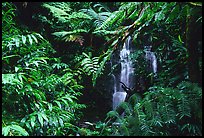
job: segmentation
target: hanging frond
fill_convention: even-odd
[[[72,12],[72,14],[68,16],[67,20],[77,20],[81,19],[92,20],[92,17],[87,14],[86,14],[82,12]]]
[[[96,27],[96,30],[104,29],[108,29],[106,28],[113,26],[116,21],[124,19],[122,18],[124,14],[124,11],[116,11],[112,13],[111,14],[103,23],[102,25],[101,23],[100,27],[99,25],[97,29]]]
[[[96,4],[95,7],[99,6],[99,10],[98,12],[96,11],[91,7],[88,9],[81,9],[80,11],[85,13],[89,15],[94,20],[94,24],[96,28],[102,25],[105,20],[110,16],[111,12],[107,10],[102,5]],[[103,9],[106,11],[101,12],[102,10]]]
[[[83,54],[85,58],[81,61],[81,64],[82,68],[87,75],[92,75],[92,80],[93,86],[95,86],[97,78],[102,74],[105,67],[105,64],[109,59],[112,52],[113,51],[109,49],[107,52],[102,55],[98,57],[91,57],[91,55],[89,55],[83,52],[82,54]]]
[[[82,36],[78,34],[82,33],[86,33],[87,31],[88,30],[80,29],[76,29],[78,30],[71,31],[67,31],[55,32],[51,34],[54,35],[58,37],[60,39],[66,42],[76,42],[80,44],[81,45],[83,45],[84,40]]]
[[[55,3],[55,6],[53,6],[47,3],[43,3],[43,5],[42,6],[50,10],[51,13],[56,17],[69,16],[69,14],[65,11],[62,9],[60,8],[62,7],[57,7]],[[71,9],[70,10],[68,6],[67,9],[69,12]]]

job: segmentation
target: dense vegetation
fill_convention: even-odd
[[[202,136],[202,12],[202,2],[2,2],[2,135],[7,136],[43,136],[47,135],[68,136],[86,136],[90,135],[101,136],[169,136],[173,135],[196,136]],[[109,63],[111,56],[125,41],[128,36],[132,37],[132,43],[136,50],[131,56],[134,62],[136,69],[134,73],[137,77],[136,88],[127,98],[125,102],[122,102],[116,110],[112,110],[111,103],[111,92],[107,83],[111,74],[115,69],[114,67],[110,68]],[[148,71],[144,57],[144,45],[152,45],[152,49],[155,53],[157,58],[158,70],[157,76]]]

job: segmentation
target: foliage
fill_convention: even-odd
[[[92,75],[92,80],[93,86],[95,86],[97,78],[102,74],[105,67],[105,64],[110,57],[111,53],[110,49],[109,51],[108,51],[99,57],[93,57],[92,59],[91,55],[87,55],[86,53],[82,53],[85,57],[81,62],[82,69],[83,69],[86,74],[87,72],[87,75]]]
[[[3,128],[2,129],[2,134],[5,136],[9,135],[12,136],[14,135],[27,136],[29,135],[27,131],[18,125],[10,125],[8,126],[7,126]]]
[[[80,116],[79,110],[85,107],[85,105],[77,103],[78,98],[82,93],[79,91],[84,87],[77,83],[75,71],[69,69],[67,64],[61,63],[59,59],[52,57],[48,54],[55,53],[49,42],[43,38],[40,34],[36,33],[22,34],[21,28],[17,29],[14,20],[11,20],[10,30],[16,30],[9,34],[7,32],[7,26],[3,26],[2,39],[2,59],[3,63],[2,74],[2,111],[2,135],[20,135],[24,136],[33,135],[68,135],[75,132],[75,122]],[[4,11],[3,9],[4,17],[2,23],[7,22],[11,15],[16,15],[12,13],[14,10],[12,4],[7,2],[3,4]],[[53,70],[55,70],[57,65],[57,69],[65,69],[59,74],[54,74]]]
[[[148,92],[145,93],[145,97],[142,99],[139,98],[139,95],[135,94],[130,97],[127,102],[121,103],[116,111],[110,111],[107,115],[106,121],[108,119],[105,129],[109,129],[112,125],[111,132],[107,135],[132,136],[164,136],[168,135],[168,136],[172,135],[201,136],[202,134],[202,120],[201,116],[202,112],[201,103],[202,97],[201,99],[202,92],[201,88],[195,84],[187,82],[182,82],[176,88],[168,87],[169,88],[159,87],[155,86],[150,88]],[[187,120],[191,120],[190,122]],[[195,103],[194,105],[193,100]],[[123,113],[123,115],[120,114]]]
[[[127,136],[134,135],[144,136],[151,135],[155,136],[172,135],[202,135],[202,107],[201,103],[202,89],[195,84],[186,81],[190,81],[189,74],[189,57],[190,53],[187,41],[189,32],[189,14],[195,18],[195,25],[196,29],[202,28],[202,15],[198,12],[202,10],[202,3],[198,2],[115,2],[111,3],[101,2],[42,2],[36,13],[32,13],[32,19],[35,20],[38,27],[34,29],[39,31],[32,31],[22,28],[22,20],[19,25],[15,22],[22,19],[15,15],[19,12],[22,17],[32,10],[25,7],[17,8],[11,3],[3,1],[2,6],[2,124],[2,135],[7,136],[11,136],[15,135],[24,136],[33,135],[37,136],[46,135],[79,135],[83,136],[96,135],[123,135]],[[84,114],[80,110],[86,107],[84,104],[79,104],[79,97],[82,96],[82,90],[86,93],[90,92],[89,86],[82,84],[88,82],[86,76],[88,76],[92,81],[93,86],[99,83],[98,79],[108,74],[106,66],[115,50],[118,50],[125,41],[128,36],[132,36],[133,45],[136,50],[131,56],[135,66],[135,74],[138,80],[142,77],[149,85],[141,92],[145,92],[141,97],[137,94],[132,95],[127,102],[123,102],[116,111],[112,111],[108,112],[105,122],[88,123],[88,127],[82,127],[78,126],[78,122]],[[158,63],[158,72],[157,77],[153,78],[151,73],[147,71],[147,64],[144,58],[144,46],[151,45],[156,55]],[[194,47],[198,48],[199,71],[202,71],[202,52],[201,48],[202,44],[202,40],[196,39]],[[92,101],[93,105],[95,97],[91,94]],[[138,85],[136,92],[140,92]],[[33,28],[33,26],[28,26],[28,28]],[[105,93],[105,89],[100,91]]]

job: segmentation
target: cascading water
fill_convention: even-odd
[[[126,99],[127,93],[124,89],[121,84],[125,84],[126,87],[132,89],[133,89],[135,84],[135,80],[133,64],[129,56],[132,51],[132,49],[130,46],[131,42],[130,44],[131,37],[129,36],[126,40],[121,50],[117,52],[114,54],[113,55],[111,59],[111,67],[115,66],[116,65],[120,65],[120,68],[116,69],[117,70],[116,72],[112,74],[113,82],[113,97],[112,102],[113,110],[115,110],[118,105]],[[148,66],[147,68],[149,71],[154,73],[154,76],[158,75],[157,74],[157,60],[154,52],[151,51],[151,46],[145,46],[144,49],[145,53],[145,57],[147,61]]]
[[[158,75],[156,74],[157,72],[157,60],[154,52],[151,51],[152,46],[146,46],[143,48],[145,48],[144,52],[145,50],[145,57],[148,62],[148,67],[150,71],[154,73],[154,76]]]
[[[134,78],[133,76],[134,70],[133,66],[132,61],[131,61],[129,56],[131,51],[130,50],[130,43],[131,37],[129,36],[125,42],[123,46],[119,56],[120,56],[120,61],[121,65],[120,74],[116,80],[116,78],[115,74],[114,76],[113,74],[114,84],[113,103],[113,109],[115,110],[118,105],[122,102],[125,101],[126,95],[127,97],[127,92],[121,87],[120,82],[124,83],[128,88],[133,88],[134,82]]]

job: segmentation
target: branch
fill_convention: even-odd
[[[132,89],[128,87],[122,82],[120,82],[122,85],[122,87],[128,94],[131,90],[132,92]]]
[[[202,3],[189,2],[188,3],[195,6],[199,6],[202,7]]]

